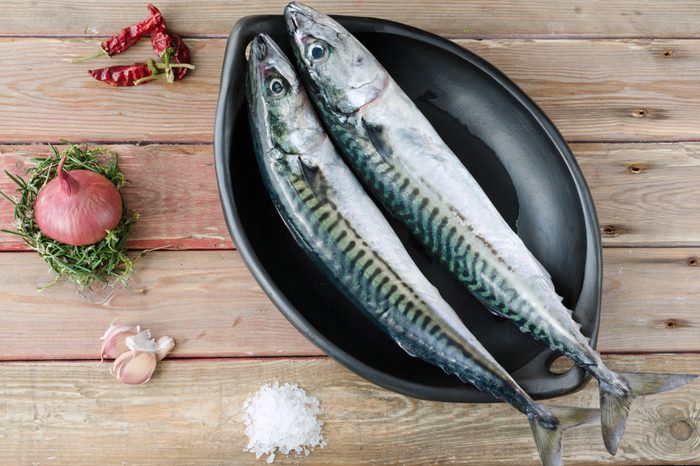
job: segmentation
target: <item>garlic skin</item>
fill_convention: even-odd
[[[138,353],[131,351],[127,351],[121,355],[115,360],[112,368],[112,372],[120,382],[132,385],[138,385],[143,384],[149,381],[155,371],[157,359],[155,353]]]
[[[163,336],[157,340],[157,344],[158,350],[156,354],[158,361],[159,361],[166,357],[174,347],[175,343],[174,339],[168,336]]]
[[[137,335],[140,331],[139,326],[116,326],[112,324],[101,338],[103,341],[101,351],[101,359],[115,359],[125,352],[129,350],[129,348],[126,343],[126,338]]]
[[[125,342],[127,347],[134,352],[156,353],[158,350],[158,345],[152,337],[150,329],[148,329],[140,332],[135,335],[126,337]]]

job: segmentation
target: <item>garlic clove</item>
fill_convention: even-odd
[[[174,339],[168,336],[163,336],[157,340],[157,344],[158,350],[156,354],[158,361],[159,361],[166,357],[174,347],[175,345]]]
[[[138,326],[118,326],[110,325],[110,326],[101,338],[103,342],[101,350],[101,359],[115,359],[125,352],[129,350],[126,344],[126,338],[137,335],[140,330]]]
[[[114,362],[112,372],[120,382],[127,384],[143,384],[149,381],[155,370],[157,359],[155,353],[136,353],[132,351],[127,351],[118,357]]]
[[[147,329],[125,339],[126,346],[134,352],[156,353],[158,350],[158,345],[152,337],[151,331]]]
[[[133,354],[129,351],[126,351],[116,358],[115,359],[110,369],[110,373],[118,378],[118,374],[121,370],[121,369],[128,359]]]

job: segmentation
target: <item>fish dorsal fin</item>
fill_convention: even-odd
[[[362,124],[367,134],[369,140],[379,155],[388,163],[395,163],[394,153],[386,137],[383,125],[371,123],[362,118]]]

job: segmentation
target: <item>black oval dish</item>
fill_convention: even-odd
[[[601,284],[601,251],[597,221],[589,191],[577,165],[563,138],[544,114],[520,89],[490,64],[443,38],[396,23],[369,18],[337,17],[340,22],[370,49],[426,116],[483,187],[509,223],[550,272],[557,290],[595,345],[599,320]],[[272,205],[261,180],[251,144],[244,91],[245,48],[254,35],[261,32],[271,35],[286,52],[290,52],[282,16],[254,16],[237,21],[229,38],[222,74],[215,129],[216,169],[222,205],[231,235],[247,266],[274,303],[299,331],[341,364],[369,380],[391,390],[423,399],[458,402],[493,402],[493,398],[426,363],[405,353],[337,292],[316,269],[297,246]],[[511,324],[490,314],[409,237],[405,229],[393,222],[395,229],[420,268],[454,308],[474,334],[528,392],[539,399],[559,395],[580,388],[586,379],[582,370],[575,368],[559,376],[548,371],[555,354]]]

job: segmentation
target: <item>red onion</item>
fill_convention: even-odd
[[[47,237],[66,244],[78,246],[97,243],[106,236],[106,230],[114,229],[118,224],[122,214],[122,202],[120,194],[112,182],[98,173],[88,170],[75,170],[68,172],[64,170],[65,154],[58,165],[57,176],[41,189],[35,201],[35,220],[38,227]]]

